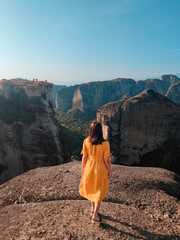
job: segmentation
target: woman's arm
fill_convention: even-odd
[[[108,173],[108,178],[111,179],[112,177],[111,163],[110,157],[105,157],[104,160],[107,167]]]
[[[83,173],[84,168],[86,164],[87,158],[88,157],[83,154],[82,159],[82,163],[81,172]]]

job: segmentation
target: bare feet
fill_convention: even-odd
[[[92,216],[92,220],[95,220],[100,221],[98,213],[94,213]]]

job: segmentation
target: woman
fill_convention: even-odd
[[[98,212],[102,201],[105,197],[107,193],[108,185],[108,178],[110,179],[112,177],[110,157],[110,149],[108,141],[104,140],[102,132],[102,124],[96,121],[93,121],[90,128],[90,132],[89,137],[84,140],[83,145],[83,149],[81,153],[83,154],[82,159],[82,177],[81,182],[79,187],[79,191],[80,195],[87,199],[91,201],[92,211],[91,209],[92,219],[92,223],[99,223],[100,219],[99,220]]]

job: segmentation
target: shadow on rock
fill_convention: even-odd
[[[154,239],[154,240],[158,239],[171,240],[178,240],[179,238],[179,236],[175,235],[163,235],[149,232],[141,228],[134,225],[131,225],[125,222],[122,222],[115,219],[109,216],[106,216],[102,214],[100,214],[101,219],[103,220],[103,219],[120,224],[130,228],[133,230],[136,230],[140,235],[141,236],[135,235],[135,234],[123,231],[116,228],[107,223],[103,223],[103,221],[100,225],[100,228],[105,229],[107,229],[113,231],[117,233],[118,231],[121,234],[129,236],[134,238],[135,239],[143,239],[150,240]]]

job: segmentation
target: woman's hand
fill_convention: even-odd
[[[108,169],[108,179],[111,179],[112,177],[112,171],[111,170],[109,171]]]
[[[111,162],[110,157],[105,157],[104,160],[107,168],[108,174],[108,178],[111,179],[112,177],[111,164]]]
[[[83,173],[85,165],[86,165],[87,158],[88,157],[83,154],[82,159],[81,172]]]

